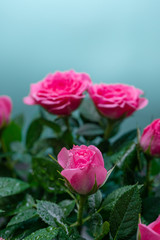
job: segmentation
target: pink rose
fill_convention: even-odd
[[[107,172],[107,171],[104,167],[104,161],[101,153],[98,148],[92,145],[88,146],[83,145],[79,146],[73,146],[73,148],[69,150],[65,149],[67,148],[62,148],[62,149],[58,155],[58,162],[62,167],[63,169],[61,173],[68,181],[76,192],[83,195],[88,194],[92,189],[94,185],[96,179],[97,185],[97,189],[103,184],[106,178]]]
[[[12,102],[10,97],[6,96],[0,96],[0,128],[1,128],[9,123],[11,111],[12,111]]]
[[[0,240],[6,240],[4,239],[0,237]]]
[[[139,225],[139,229],[141,236],[141,240],[160,240],[160,216],[159,216],[156,221],[153,222],[147,226],[143,224],[140,223]]]
[[[91,86],[90,85],[89,92],[90,96],[99,112],[106,117],[112,119],[118,119],[122,117],[127,117],[137,110],[144,108],[147,104],[148,100],[139,96],[143,94],[143,91],[132,86],[127,85],[123,84],[96,84]]]
[[[156,119],[149,125],[145,128],[142,135],[140,140],[140,144],[144,152],[148,151],[148,152],[150,155],[160,157],[160,119]]]
[[[33,84],[31,84],[29,96],[25,97],[23,102],[29,105],[33,105],[37,104],[42,106],[43,107],[49,112],[53,114],[60,115],[70,115],[72,111],[73,111],[78,108],[79,104],[80,106],[81,101],[84,97],[83,93],[88,87],[91,83],[91,80],[88,74],[84,73],[76,73],[75,71],[71,70],[70,71],[62,72],[55,72],[54,74],[50,74],[46,76],[43,80],[37,83]]]

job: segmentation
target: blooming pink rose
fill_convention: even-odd
[[[0,237],[0,240],[6,240],[4,239]]]
[[[139,96],[143,94],[143,91],[132,86],[127,85],[123,84],[96,84],[91,86],[90,85],[89,92],[90,96],[99,112],[106,117],[112,119],[118,119],[122,117],[127,117],[137,110],[143,108],[147,105],[148,101],[148,100]]]
[[[145,128],[142,135],[140,140],[140,144],[145,153],[147,150],[150,155],[160,157],[160,119],[156,119],[149,125]]]
[[[88,146],[83,145],[79,146],[73,146],[73,148],[69,150],[65,149],[67,148],[62,148],[62,149],[58,155],[58,162],[62,167],[63,169],[61,173],[68,181],[72,187],[77,193],[82,194],[84,195],[89,193],[92,189],[94,185],[96,179],[97,185],[97,189],[103,184],[106,178],[107,172],[107,171],[104,167],[104,161],[101,153],[98,148],[92,145]]]
[[[50,74],[46,76],[43,80],[37,83],[33,84],[31,84],[29,96],[25,97],[23,102],[29,105],[33,105],[37,104],[42,106],[43,107],[49,112],[58,115],[70,115],[72,111],[73,111],[78,108],[79,104],[80,106],[81,101],[84,97],[83,93],[88,87],[91,83],[91,80],[88,74],[84,73],[76,73],[75,71],[71,70],[70,71],[62,72],[55,72],[54,74]]]
[[[12,102],[10,97],[6,96],[0,96],[0,128],[1,128],[6,125],[7,125],[10,119],[10,115],[12,110]]]
[[[156,221],[153,222],[147,226],[143,224],[140,223],[139,225],[139,229],[141,236],[141,240],[160,240],[160,216],[159,216]]]

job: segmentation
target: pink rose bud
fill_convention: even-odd
[[[138,226],[139,226],[139,230],[141,235],[141,240],[160,240],[160,216],[159,216],[156,221],[153,222],[147,226],[143,224],[140,223]]]
[[[60,115],[70,115],[72,111],[73,111],[78,108],[79,104],[80,106],[81,101],[84,97],[83,92],[87,90],[89,85],[91,84],[91,80],[88,74],[84,73],[76,73],[75,71],[71,70],[70,71],[62,72],[55,72],[54,74],[50,74],[46,76],[43,80],[34,84],[31,84],[29,96],[25,97],[24,99],[24,103],[29,105],[33,105],[37,104],[42,106],[43,107],[49,112],[53,114]]]
[[[144,152],[146,152],[153,156],[155,156],[160,157],[160,119],[156,119],[149,125],[145,128],[142,135],[140,140],[140,144]]]
[[[99,112],[106,117],[110,119],[118,119],[123,117],[127,117],[133,114],[135,111],[143,108],[148,104],[148,100],[139,96],[143,94],[143,91],[132,86],[127,85],[123,84],[96,84],[91,86],[90,85],[89,92],[90,96]]]
[[[11,111],[12,111],[12,102],[10,97],[6,96],[0,96],[0,128],[1,128],[9,123]]]
[[[97,184],[97,188],[96,190],[103,184],[105,180],[107,175],[107,171],[104,167],[104,161],[101,153],[98,148],[92,145],[88,146],[83,145],[79,146],[73,146],[73,148],[69,150],[65,149],[67,148],[62,148],[62,149],[58,155],[58,163],[62,166],[63,170],[62,169],[61,175],[65,177],[68,181],[73,189],[78,193],[84,195],[89,194],[93,188],[94,184],[95,186],[95,181]]]

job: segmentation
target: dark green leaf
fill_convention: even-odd
[[[55,182],[57,182],[59,177],[60,177],[59,173],[56,171],[61,171],[62,168],[61,168],[59,164],[52,160],[47,158],[42,158],[34,157],[32,160],[32,166],[34,174],[36,178],[39,182],[40,185],[44,187],[47,191],[52,192],[55,190],[56,186]]]
[[[94,213],[96,214],[92,215],[91,220],[90,229],[94,237],[98,237],[101,233],[101,227],[103,223],[103,221],[102,216],[98,213]]]
[[[133,142],[133,141],[137,136],[137,129],[133,129],[135,130],[132,130],[126,133],[119,138],[114,142],[112,146],[114,152],[115,151],[119,151],[119,150],[132,142]]]
[[[29,210],[25,210],[24,212],[21,212],[14,216],[9,222],[7,226],[9,226],[19,223],[26,221],[31,218],[35,217],[37,215],[37,211],[34,209],[27,209]]]
[[[43,152],[49,148],[52,148],[56,153],[59,152],[64,145],[63,144],[59,139],[55,138],[43,138],[45,139],[41,139],[34,143],[34,145],[31,152],[32,152],[33,155],[37,154],[41,154],[39,153]]]
[[[37,212],[44,222],[48,224],[49,225],[56,227],[57,225],[57,223],[60,223],[61,225],[61,219],[65,217],[64,216],[62,209],[56,204],[51,202],[45,201],[37,201]]]
[[[20,202],[12,212],[11,211],[9,215],[12,215],[20,213],[32,208],[35,204],[35,202],[32,196],[28,194],[26,194],[25,198],[22,202],[21,200]]]
[[[73,200],[64,200],[60,202],[59,205],[62,209],[64,213],[65,218],[66,217],[70,215],[70,214],[73,210],[75,206],[75,201]]]
[[[16,194],[21,192],[27,189],[28,187],[29,189],[29,185],[26,183],[16,179],[10,178],[1,177],[0,180],[0,197],[4,197]]]
[[[40,120],[41,124],[46,126],[50,128],[57,133],[60,133],[61,131],[61,130],[60,126],[56,123],[52,121],[48,120],[44,118],[40,118]]]
[[[121,196],[116,202],[116,203],[111,213],[110,219],[111,233],[114,240],[126,239],[135,232],[136,234],[136,230],[137,228],[139,215],[141,208],[141,202],[137,185],[134,185],[133,187],[123,194]]]
[[[33,233],[24,239],[25,240],[53,240],[53,237],[54,239],[57,235],[59,231],[59,229],[54,227],[49,227],[47,228],[41,229]]]
[[[11,149],[10,150],[10,145],[12,142],[21,141],[21,129],[16,123],[12,122],[3,130],[1,138],[2,140],[3,149],[5,152],[9,152]]]
[[[104,130],[98,125],[91,123],[87,123],[83,125],[78,129],[77,134],[83,136],[97,136],[102,135],[104,134]]]
[[[93,210],[98,210],[101,204],[102,200],[102,194],[100,190],[97,191],[97,192],[93,194],[88,197],[88,204],[90,209]]]
[[[28,149],[32,148],[34,144],[40,137],[43,130],[43,126],[41,120],[42,119],[37,119],[33,121],[32,121],[27,131],[26,140],[26,145]]]
[[[94,122],[99,122],[101,121],[101,117],[98,113],[91,99],[85,99],[82,103],[80,107],[80,113],[83,118],[89,121]]]
[[[150,196],[148,198],[144,199],[143,204],[143,216],[149,223],[155,221],[155,220],[158,216],[160,212],[160,197]]]

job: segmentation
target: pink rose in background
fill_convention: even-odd
[[[140,223],[138,226],[139,226],[139,230],[141,235],[141,240],[160,240],[160,216],[159,216],[156,221],[153,222],[147,226],[143,224]]]
[[[23,102],[29,105],[33,105],[37,104],[42,106],[43,107],[49,112],[53,114],[60,115],[70,115],[72,111],[73,111],[78,108],[79,104],[80,106],[81,101],[84,97],[83,92],[87,90],[89,85],[91,84],[91,80],[88,74],[84,73],[76,73],[75,71],[71,70],[70,71],[62,72],[56,72],[52,74],[47,75],[43,80],[37,83],[33,84],[31,84],[29,96],[25,97]]]
[[[150,155],[160,157],[160,119],[156,119],[149,125],[145,128],[142,135],[140,140],[140,144],[144,152],[148,151],[148,152]]]
[[[0,237],[0,240],[6,240],[4,239]]]
[[[123,84],[96,84],[91,86],[90,85],[89,92],[90,96],[99,112],[106,117],[110,119],[118,119],[122,117],[127,117],[129,116],[137,110],[144,108],[147,104],[148,100],[139,96],[143,94],[143,91],[132,86],[127,85]]]
[[[3,95],[5,96],[0,96],[0,128],[1,128],[9,123],[11,113],[12,109],[12,102],[10,97]]]
[[[62,167],[63,169],[61,173],[69,182],[74,190],[78,193],[84,195],[89,193],[92,189],[95,183],[95,178],[97,183],[97,188],[98,188],[103,184],[105,180],[107,175],[107,171],[104,167],[104,161],[101,153],[98,148],[92,145],[88,146],[82,145],[80,146],[73,146],[73,148],[69,150],[65,149],[67,148],[62,148],[62,149],[58,155],[58,162]]]

